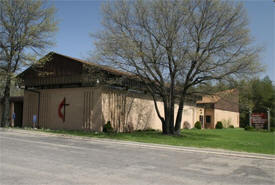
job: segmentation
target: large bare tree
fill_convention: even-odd
[[[182,114],[184,103],[188,94],[192,94],[195,87],[204,83],[227,78],[237,78],[241,75],[247,75],[256,70],[258,65],[257,61],[259,49],[254,47],[249,34],[248,23],[244,8],[241,3],[213,0],[157,0],[147,1],[143,0],[131,1],[121,1],[106,2],[103,6],[103,25],[104,29],[99,33],[92,35],[95,39],[97,58],[99,60],[136,74],[146,85],[148,91],[152,96],[155,102],[155,108],[159,118],[162,122],[163,134],[179,134],[182,120]],[[157,103],[157,98],[162,100],[164,108],[164,113],[161,113]],[[178,104],[177,115],[174,115],[175,104]]]
[[[4,86],[1,126],[7,126],[9,123],[9,106],[10,88],[12,77],[19,70],[38,54],[39,54],[49,45],[53,44],[50,39],[57,28],[57,23],[54,18],[55,8],[52,6],[48,6],[47,1],[33,0],[0,0],[0,65],[1,79],[4,79]]]

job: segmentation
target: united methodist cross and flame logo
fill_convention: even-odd
[[[66,106],[70,105],[68,104],[66,104],[66,99],[65,96],[59,105],[58,110],[58,116],[63,120],[61,121],[65,122],[66,110]]]

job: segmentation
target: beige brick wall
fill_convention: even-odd
[[[110,121],[113,127],[118,131],[122,131],[143,129],[150,128],[158,130],[162,130],[162,124],[157,114],[155,109],[153,100],[149,97],[145,98],[138,97],[129,93],[115,90],[108,90],[104,89],[102,96],[102,102],[103,118],[104,122]],[[184,108],[181,128],[184,128],[183,123],[189,124],[191,128],[193,127],[195,122],[199,120],[199,116],[202,111],[203,115],[203,110],[199,112],[199,110],[203,108],[198,108],[194,106],[186,105]],[[162,102],[157,102],[159,110],[162,116],[164,115],[164,111]],[[178,109],[178,105],[175,105],[175,120],[177,113]]]
[[[133,130],[153,128],[154,129],[161,130],[162,126],[161,122],[158,117],[155,110],[153,101],[149,99],[142,99],[132,94],[115,90],[111,90],[103,90],[102,98],[102,102],[103,118],[104,122],[110,121],[112,125],[116,131],[129,131]],[[163,112],[163,108],[160,101],[158,103],[160,112]]]
[[[229,125],[233,125],[235,127],[239,127],[239,114],[238,112],[224,111],[226,110],[215,109],[214,111],[215,117],[214,122],[215,126],[217,122],[220,121],[222,122],[224,127],[228,127]]]
[[[189,105],[185,105],[184,107],[182,121],[182,127],[180,128],[184,128],[184,125],[190,125],[190,128],[193,128],[195,123],[198,121],[199,121],[199,116],[202,115],[203,117],[204,113],[204,109],[202,108],[197,107]]]

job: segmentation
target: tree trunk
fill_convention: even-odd
[[[165,113],[164,119],[165,123],[165,127],[163,127],[163,134],[175,135],[173,134],[175,134],[174,121],[174,104],[171,104],[169,100],[169,102],[165,101],[164,106],[164,115]]]
[[[175,111],[171,110],[173,107],[175,107],[171,105],[172,108],[170,108],[169,112],[170,114],[168,121],[169,123],[169,134],[174,135],[175,131],[174,124],[174,112]]]
[[[175,128],[174,125],[174,105],[175,103],[174,98],[175,100],[174,93],[174,80],[172,77],[172,82],[170,88],[169,103],[169,120],[170,134],[174,135]]]
[[[169,111],[169,110],[166,103],[164,105],[164,111],[165,117],[164,115],[165,123],[165,128],[166,128],[163,132],[163,134],[170,134],[169,119],[169,114],[170,116]]]
[[[176,121],[175,126],[175,133],[179,135],[180,133],[181,123],[182,119],[182,115],[184,103],[184,97],[183,95],[180,99],[178,110]]]
[[[170,111],[170,106],[166,106],[165,109],[165,130],[163,130],[163,134],[167,134],[172,135],[174,134],[174,122],[171,122],[171,116],[173,116],[172,114],[174,113]]]
[[[167,119],[169,116],[167,104],[167,97],[164,95],[162,98],[163,101],[164,115],[163,119],[161,119],[162,123],[162,133],[166,135],[169,134],[169,129],[170,131],[169,127],[169,123],[167,121],[169,120]]]
[[[167,127],[166,124],[165,119],[161,119],[162,125],[162,133],[166,135],[167,133],[168,135],[167,131]]]
[[[10,108],[10,101],[9,103],[10,95],[10,88],[11,78],[9,73],[7,76],[7,78],[5,86],[4,95],[3,99],[2,112],[1,125],[2,127],[9,126],[9,122]]]

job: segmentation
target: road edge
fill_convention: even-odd
[[[274,160],[275,162],[275,155],[263,154],[256,153],[242,152],[221,149],[205,148],[191,147],[181,146],[177,146],[161,144],[147,143],[131,141],[120,140],[105,138],[100,138],[84,136],[76,136],[68,134],[62,134],[45,132],[37,130],[13,129],[15,128],[0,128],[0,131],[8,131],[20,133],[24,134],[28,134],[46,136],[54,136],[58,137],[75,139],[79,139],[87,141],[93,141],[105,143],[113,143],[117,144],[135,146],[144,148],[159,149],[165,149],[177,151],[193,152],[200,153],[204,153],[218,155],[229,156],[233,157],[250,158],[259,159],[270,160]]]

